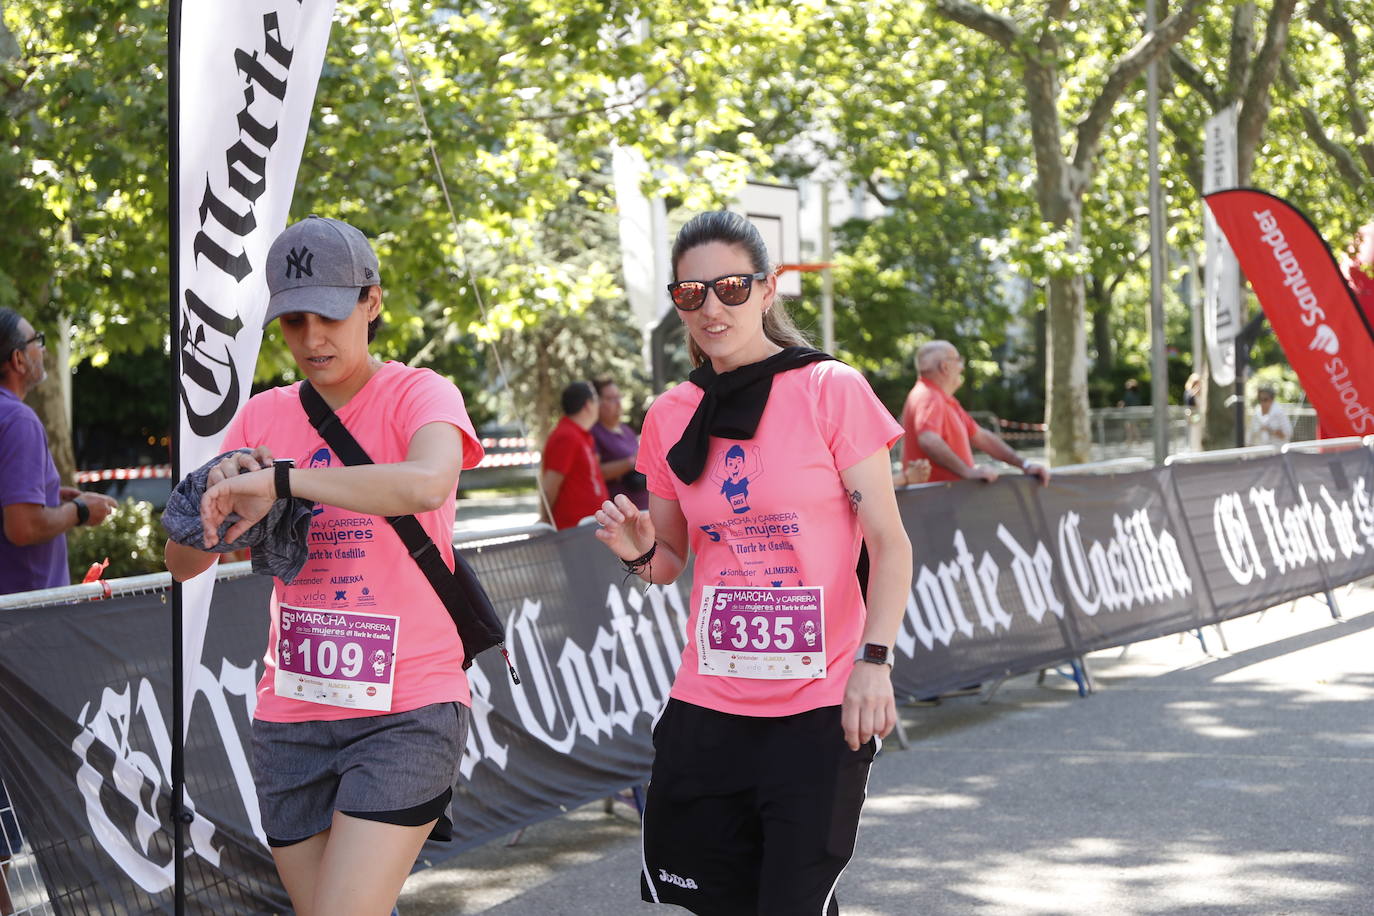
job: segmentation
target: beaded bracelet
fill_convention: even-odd
[[[657,541],[655,541],[649,550],[639,557],[633,560],[620,560],[629,574],[636,574],[646,567],[650,564],[656,552],[657,546]]]

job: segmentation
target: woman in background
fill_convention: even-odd
[[[607,376],[592,381],[599,399],[599,416],[591,431],[611,499],[624,494],[641,510],[648,507],[648,496],[644,475],[634,469],[639,447],[638,437],[633,429],[622,421],[622,395],[615,382]]]

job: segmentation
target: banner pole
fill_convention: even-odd
[[[1234,401],[1235,448],[1241,448],[1245,446],[1246,435],[1245,398],[1245,377],[1248,360],[1248,349],[1240,333],[1234,338],[1235,362]]]
[[[178,303],[181,282],[179,266],[179,120],[181,0],[170,0],[168,12],[167,54],[168,64],[168,208],[170,397],[173,432],[171,453],[172,477],[174,482],[181,478],[179,438],[180,434],[180,327]],[[171,807],[173,842],[174,912],[179,916],[185,913],[185,789],[184,671],[182,617],[183,590],[179,582],[173,581],[171,610],[172,686]]]
[[[1168,382],[1166,350],[1166,328],[1164,304],[1165,261],[1168,256],[1164,233],[1164,206],[1159,168],[1158,135],[1159,85],[1157,62],[1151,62],[1147,69],[1147,138],[1150,259],[1151,397],[1153,424],[1153,453],[1155,466],[1162,465],[1169,452],[1170,434],[1168,419]],[[1155,0],[1145,0],[1146,33],[1153,34],[1157,26]]]

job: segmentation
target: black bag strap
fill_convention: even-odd
[[[464,643],[466,657],[464,667],[470,666],[476,654],[493,646],[499,646],[515,683],[520,684],[518,675],[503,644],[504,635],[489,600],[472,570],[468,568],[458,552],[454,552],[455,570],[448,569],[437,546],[415,516],[411,515],[384,517],[398,535],[406,549],[445,606]],[[310,422],[337,456],[348,466],[375,464],[371,458],[308,380],[302,380],[299,391],[300,400]]]
[[[373,464],[374,462],[335,413],[308,381],[302,381],[300,391],[301,400],[312,424],[339,458],[351,466]],[[433,585],[437,580],[449,578],[452,574],[443,561],[437,547],[414,515],[385,516],[400,537],[407,550]],[[442,595],[443,591],[436,585],[436,590]]]

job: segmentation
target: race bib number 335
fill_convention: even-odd
[[[707,586],[703,590],[696,631],[699,674],[766,679],[824,678],[826,674],[823,588],[816,587],[760,588]]]

